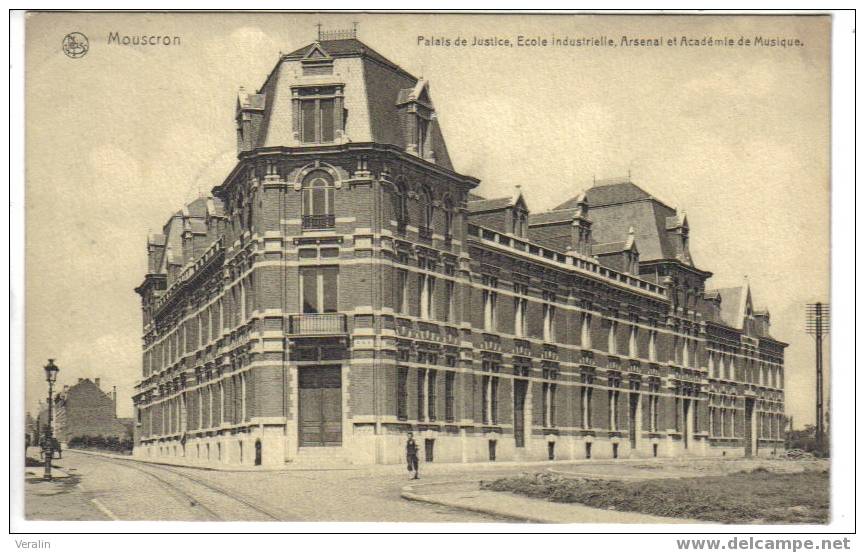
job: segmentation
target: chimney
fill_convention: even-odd
[[[101,389],[100,386],[100,377],[99,379],[98,377],[94,379],[94,382],[97,387]]]
[[[78,379],[78,383],[80,383],[84,380],[83,378],[79,377]]]

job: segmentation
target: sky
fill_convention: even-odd
[[[658,198],[688,213],[691,254],[697,266],[714,273],[708,287],[735,286],[748,277],[756,307],[770,309],[773,336],[790,344],[786,352],[787,410],[797,427],[814,421],[814,342],[804,331],[804,304],[829,299],[830,126],[829,19],[814,17],[748,17],[305,14],[76,14],[30,14],[26,25],[25,337],[26,408],[33,411],[46,392],[42,367],[50,357],[60,366],[59,385],[100,376],[104,390],[117,386],[119,415],[132,416],[131,391],[141,372],[141,302],[133,290],[146,274],[146,233],[160,229],[174,210],[221,183],[236,162],[234,112],[238,87],[258,89],[280,55],[313,42],[318,21],[325,30],[349,28],[357,21],[358,38],[411,73],[426,78],[455,170],[481,179],[478,193],[493,196],[521,186],[532,212],[549,209],[602,178],[627,176]],[[516,39],[520,37],[610,38],[617,47],[488,47],[426,46],[417,37]],[[668,39],[687,37],[799,39],[801,47],[666,46]],[[180,36],[180,45],[135,47],[107,43],[110,34]],[[63,36],[75,30],[89,37],[90,51],[76,60],[62,54]],[[664,46],[622,46],[621,37],[659,39]]]

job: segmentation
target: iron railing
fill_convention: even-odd
[[[289,333],[293,335],[326,335],[345,334],[347,331],[345,314],[337,313],[325,313],[321,314],[297,314],[289,316]]]
[[[302,228],[307,230],[314,229],[329,229],[335,227],[335,216],[332,214],[326,214],[322,215],[304,215],[302,219]]]

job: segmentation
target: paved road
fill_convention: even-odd
[[[128,460],[119,460],[66,451],[63,460],[58,462],[73,477],[64,482],[45,483],[36,481],[28,482],[26,490],[26,514],[29,519],[77,520],[276,521],[500,522],[505,520],[468,511],[408,501],[400,497],[400,489],[409,482],[403,467],[375,467],[367,469],[324,471],[227,472],[155,465]],[[479,477],[476,468],[442,470],[437,468],[423,481],[445,481]],[[495,474],[485,470],[485,479]],[[501,472],[517,472],[512,469]]]

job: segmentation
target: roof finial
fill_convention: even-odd
[[[353,38],[357,38],[357,31],[358,23],[357,21],[353,21],[352,23],[353,27],[352,28]]]
[[[323,23],[319,22],[316,24],[317,30],[317,41],[320,41],[321,39],[321,34],[322,24]]]

